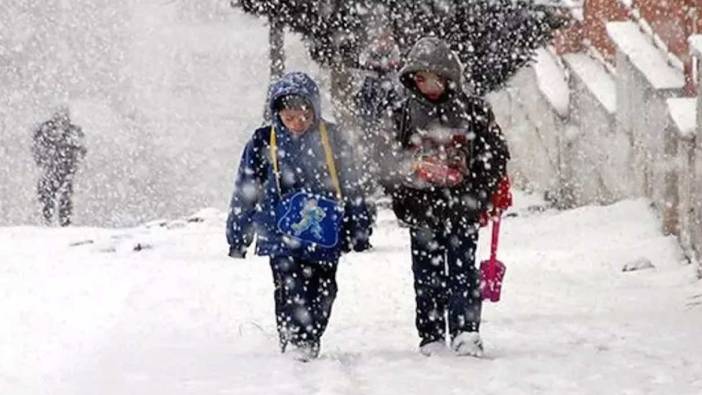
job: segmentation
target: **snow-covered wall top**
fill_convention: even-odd
[[[692,54],[697,57],[702,58],[702,34],[697,34],[699,35],[694,35],[690,37],[689,41]]]
[[[585,85],[593,94],[607,111],[611,114],[616,113],[616,88],[615,81],[602,64],[598,61],[585,54],[579,53],[563,55],[563,59],[572,71]]]
[[[666,61],[664,56],[653,44],[639,29],[633,22],[611,22],[607,24],[607,30],[609,35],[615,43],[618,49],[626,55],[637,69],[642,73],[655,89],[663,90],[668,89],[682,89],[685,83],[683,73],[679,70],[669,65]]]
[[[691,137],[695,135],[697,118],[696,98],[672,98],[667,100],[668,107],[669,107],[670,116],[676,125],[682,136],[687,137]]]
[[[565,117],[568,113],[570,93],[565,73],[552,54],[548,51],[544,49],[538,49],[537,54],[536,62],[533,66],[536,73],[538,85],[540,90],[559,115]]]

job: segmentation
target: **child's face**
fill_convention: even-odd
[[[424,71],[420,71],[415,74],[414,81],[419,91],[425,96],[431,100],[438,100],[443,95],[446,90],[446,83],[445,79],[435,73]]]
[[[304,134],[312,125],[314,121],[314,114],[312,108],[288,108],[280,111],[279,115],[282,122],[285,126],[293,135],[298,136]]]

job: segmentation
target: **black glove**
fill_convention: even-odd
[[[232,258],[241,259],[245,258],[246,253],[246,249],[245,248],[243,249],[239,247],[230,246],[229,252],[228,256]]]
[[[356,252],[360,252],[368,250],[372,248],[372,246],[369,241],[368,239],[360,241],[359,241],[354,244],[353,249]]]

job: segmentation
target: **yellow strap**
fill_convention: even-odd
[[[337,199],[340,200],[342,199],[342,194],[337,172],[333,156],[333,153],[329,139],[326,123],[321,122],[320,128],[322,143],[324,146],[325,153],[327,165],[332,181],[333,185],[337,192]]]
[[[326,162],[332,181],[333,186],[336,190],[338,200],[342,200],[342,194],[337,172],[333,156],[333,152],[329,140],[328,131],[325,122],[320,122],[320,130],[322,143],[325,153]],[[270,152],[279,193],[281,193],[279,167],[277,157],[277,140],[275,126],[271,126],[270,135]]]
[[[274,126],[271,126],[270,133],[270,152],[271,160],[273,165],[275,178],[276,179],[277,189],[280,196],[281,190],[279,170],[278,166],[277,153],[277,143],[276,132]]]

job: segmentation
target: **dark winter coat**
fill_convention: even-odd
[[[411,51],[406,66],[400,71],[400,80],[407,89],[407,98],[395,111],[395,141],[400,145],[396,160],[399,173],[408,174],[402,163],[412,159],[404,158],[414,135],[430,133],[435,130],[450,129],[464,131],[469,143],[465,145],[465,156],[467,160],[468,176],[461,184],[454,187],[433,187],[425,189],[417,189],[402,181],[402,174],[389,174],[386,183],[392,197],[394,210],[399,219],[413,226],[433,229],[462,228],[475,224],[479,219],[480,213],[486,209],[490,197],[495,190],[498,182],[506,173],[506,165],[509,155],[506,143],[489,105],[482,99],[468,96],[462,89],[460,63],[445,43],[435,38],[426,38],[419,41]],[[432,102],[419,93],[414,82],[413,74],[420,71],[431,71],[443,77],[448,81],[448,92],[439,102]]]
[[[67,121],[61,122],[57,119],[52,119],[42,124],[34,131],[33,136],[32,154],[36,164],[53,177],[58,179],[62,179],[75,173],[77,169],[77,165],[85,156],[87,151],[84,145],[84,135],[80,127],[71,124]]]
[[[363,128],[367,133],[377,129],[386,117],[386,113],[401,97],[401,88],[397,81],[397,73],[401,59],[398,47],[391,37],[379,37],[372,41],[367,49],[361,56],[361,62],[366,72],[361,87],[356,96],[356,102],[360,123]]]
[[[389,152],[381,147],[390,145],[387,131],[393,129],[392,114],[392,109],[401,98],[400,90],[396,81],[396,74],[367,75],[356,97],[358,121],[362,131],[359,148],[364,158],[362,165],[364,176],[367,180],[366,185],[369,191],[373,191],[379,177],[381,163]]]
[[[391,108],[401,97],[396,86],[395,80],[396,76],[392,73],[377,74],[366,76],[357,95],[356,99],[361,126],[367,131],[377,127],[383,119],[387,110]]]
[[[275,209],[282,195],[298,191],[324,194],[333,199],[335,193],[327,167],[319,127],[322,120],[319,93],[316,83],[303,73],[290,73],[281,78],[270,88],[269,101],[277,141],[281,191],[277,190],[276,178],[270,156],[270,139],[271,127],[267,126],[256,130],[244,150],[235,182],[235,187],[231,202],[226,232],[231,256],[241,256],[257,234],[256,255],[287,256],[292,252],[283,240],[276,226]],[[334,125],[327,123],[329,135],[342,192],[345,211],[340,247],[334,254],[336,259],[341,253],[352,249],[359,251],[368,248],[369,222],[366,206],[361,192],[357,168],[359,161],[355,158],[351,147],[342,140]],[[287,130],[274,110],[274,105],[278,99],[288,95],[298,95],[308,100],[314,107],[315,123],[306,133],[294,138]]]

